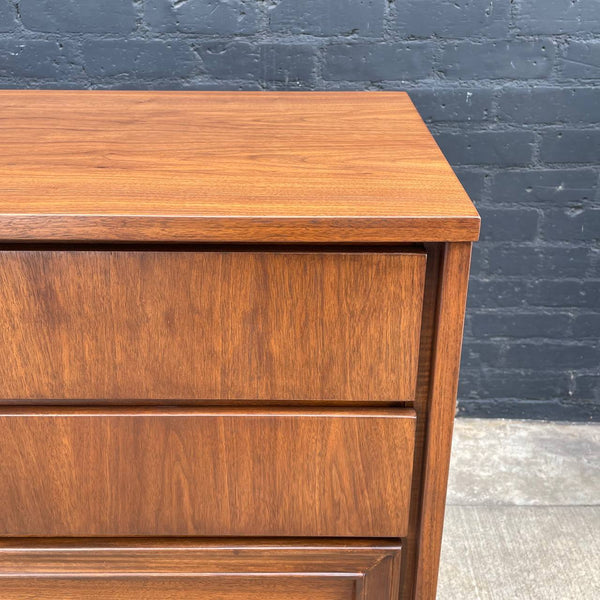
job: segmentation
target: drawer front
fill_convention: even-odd
[[[414,444],[415,418],[412,410],[312,411],[270,410],[128,410],[17,409],[0,413],[0,536],[302,536],[403,537],[407,530]]]
[[[398,401],[414,399],[426,255],[417,251],[384,253],[172,251],[24,251],[0,251],[0,346],[0,400],[17,403],[93,401],[99,403],[252,400],[287,401]]]
[[[107,544],[54,542],[50,545],[22,543],[0,545],[0,585],[3,600],[98,600],[121,600],[125,598],[142,598],[148,600],[296,600],[397,600],[399,585],[400,547],[392,544],[372,545],[357,543],[351,545],[294,543],[271,544],[194,542],[182,540],[175,542],[155,542],[147,539],[144,543],[130,542]]]

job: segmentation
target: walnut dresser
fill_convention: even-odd
[[[479,235],[479,216],[405,93],[366,93],[1,91],[0,96],[0,599],[5,600],[123,600],[432,600],[435,596],[471,244]]]

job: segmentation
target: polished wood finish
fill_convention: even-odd
[[[399,544],[389,543],[324,541],[320,543],[304,541],[281,542],[275,541],[159,540],[136,541],[103,541],[85,540],[78,542],[62,540],[36,542],[18,541],[0,541],[0,588],[3,600],[77,600],[121,600],[125,598],[142,598],[149,600],[328,600],[396,600],[401,550]]]
[[[405,92],[226,92],[42,91],[6,90],[0,91],[0,240],[95,240],[229,242],[331,242],[470,241],[478,237],[479,216]]]
[[[422,485],[423,475],[422,470],[427,420],[429,411],[430,391],[433,362],[433,354],[439,295],[441,267],[445,245],[441,244],[426,244],[427,266],[423,305],[423,314],[420,337],[418,381],[414,406],[417,419],[416,423],[413,477],[411,489],[411,505],[407,536],[403,539],[402,554],[401,600],[412,600],[414,596],[415,576],[418,559],[417,555],[421,516]]]
[[[319,575],[276,574],[265,577],[241,574],[225,575],[178,575],[172,576],[149,577],[129,576],[111,578],[101,577],[72,577],[52,578],[44,577],[8,579],[4,582],[0,579],[5,595],[3,600],[94,600],[100,598],[104,600],[140,599],[149,600],[307,600],[356,600],[357,596],[356,586],[358,577]]]
[[[11,351],[0,354],[0,399],[14,403],[138,402],[248,400],[291,401],[403,401],[415,398],[420,322],[426,258],[424,252],[365,252],[99,251],[29,250],[25,251],[0,251],[0,344]]]
[[[152,600],[435,600],[471,245],[479,232],[479,217],[405,93],[392,92],[272,93],[0,91],[0,346],[0,585],[1,600],[63,600],[136,597]]]
[[[430,382],[422,465],[422,485],[415,585],[413,597],[417,600],[430,600],[436,597],[437,580],[441,546],[453,427],[455,411],[464,321],[471,253],[471,243],[451,243],[444,246],[440,268],[438,302],[436,309],[435,334],[432,353],[432,370]]]
[[[6,409],[0,412],[0,536],[307,536],[402,537],[407,532],[415,422],[412,410],[234,410],[116,409],[108,411],[89,409]]]

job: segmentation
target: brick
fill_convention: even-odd
[[[600,375],[580,375],[575,378],[575,387],[574,396],[578,399],[587,399],[596,401],[596,403],[600,402]],[[596,405],[596,411],[600,407],[597,403]]]
[[[598,348],[588,344],[579,344],[551,343],[547,342],[541,343],[522,343],[509,345],[504,356],[504,365],[509,368],[541,370],[560,369],[577,369],[597,367],[600,362],[600,353]]]
[[[231,43],[209,43],[198,45],[196,48],[208,73],[217,79],[239,79],[260,80],[290,83],[309,83],[313,81],[315,76],[316,52],[313,46],[307,45],[300,45],[252,44],[244,42],[235,42]]]
[[[343,80],[352,81],[414,80],[427,78],[433,74],[433,45],[427,42],[410,42],[401,44],[375,44],[371,43],[339,44],[328,46],[325,50],[325,55],[323,67],[323,77],[328,80],[337,81]]]
[[[556,206],[578,206],[593,199],[598,187],[598,173],[592,169],[579,168],[581,169],[550,169],[530,171],[506,171],[495,174],[492,183],[491,192],[494,203],[546,203],[549,207]]]
[[[472,249],[470,276],[475,277],[483,276],[486,270],[486,261],[485,244],[475,244]]]
[[[597,310],[600,296],[600,281],[596,280],[558,280],[545,279],[534,281],[527,292],[526,297],[529,304],[533,306],[560,307],[568,308],[577,307]]]
[[[283,83],[287,85],[296,84],[303,84],[312,85],[315,79],[316,63],[316,49],[310,45],[265,44],[260,47],[260,57],[263,80]]]
[[[260,53],[257,45],[244,42],[216,42],[195,45],[195,49],[202,60],[203,65],[207,72],[218,79],[254,79],[260,75]]]
[[[582,26],[582,33],[588,32],[589,33],[600,33],[600,8],[597,0],[578,0],[580,10]]]
[[[455,169],[455,172],[465,190],[473,202],[478,203],[480,202],[483,196],[484,188],[484,182],[488,176],[485,172],[479,171],[475,171],[460,167]]]
[[[16,12],[9,0],[0,0],[0,32],[8,32],[13,30],[16,25]]]
[[[144,0],[143,5],[143,15],[145,24],[153,31],[164,32],[176,32],[178,28],[175,15],[173,1],[165,0]]]
[[[495,312],[475,313],[470,316],[472,335],[479,339],[492,337],[515,338],[562,338],[568,336],[572,317],[567,313],[525,312]]]
[[[116,79],[94,81],[94,89],[137,90],[160,90],[171,91],[176,84],[177,90],[192,91],[222,91],[226,90],[245,91],[264,91],[265,86],[253,81],[246,81],[226,82],[201,79],[201,80],[194,79],[183,82],[178,81],[174,84],[173,79],[157,79],[143,80],[129,79],[127,80]]]
[[[545,212],[541,228],[541,235],[546,241],[552,241],[590,242],[600,240],[600,209],[588,209],[575,211],[565,210],[549,210]]]
[[[480,375],[480,369],[469,369],[461,367],[459,380],[458,393],[459,403],[461,399],[470,398],[478,398],[478,393],[481,387],[479,373]]]
[[[569,391],[569,377],[566,373],[546,372],[523,373],[518,371],[506,370],[491,372],[485,369],[480,378],[480,385],[477,396],[482,399],[499,398],[514,398],[519,401],[526,400],[546,400],[552,398],[563,398],[567,396]]]
[[[600,122],[600,88],[568,88],[542,87],[538,88],[515,89],[504,91],[498,100],[498,117],[500,121],[519,123],[595,123]]]
[[[398,4],[397,11],[397,25],[400,33],[411,36],[420,37],[436,36],[442,38],[449,38],[470,37],[475,31],[479,35],[490,37],[503,38],[508,34],[510,19],[510,2],[492,2],[480,0],[458,0],[454,2],[441,2],[437,0],[409,0]]]
[[[385,0],[363,0],[359,2],[355,0],[306,0],[299,2],[295,0],[281,0],[270,7],[269,14],[270,27],[272,31],[319,36],[356,34],[362,36],[380,36],[383,32]]]
[[[591,265],[590,250],[587,246],[569,247],[558,246],[540,248],[542,263],[540,274],[547,277],[574,277],[585,278],[585,274]]]
[[[543,78],[549,76],[553,65],[555,49],[551,41],[547,40],[526,41],[522,40],[505,41],[483,42],[459,41],[446,44],[442,54],[440,71],[449,79],[496,79],[501,78],[518,79]]]
[[[129,33],[135,28],[136,16],[133,0],[104,0],[100,3],[96,0],[79,0],[75,2],[57,2],[53,0],[20,0],[19,7],[22,22],[25,27],[33,31],[56,33]]]
[[[597,79],[600,75],[600,41],[570,41],[567,46],[562,56],[558,61],[559,66],[562,76],[566,78],[583,79]]]
[[[99,40],[87,42],[83,45],[83,54],[86,73],[92,78],[112,77],[123,75],[134,79],[176,77],[185,77],[200,72],[198,58],[188,45],[182,42],[127,40]]]
[[[469,400],[459,403],[458,409],[460,417],[476,417],[522,419],[532,419],[587,422],[596,420],[600,420],[600,407],[599,403],[573,402],[570,397],[568,401],[563,398],[547,400],[529,400],[510,398],[506,399],[480,400]]]
[[[509,241],[513,242],[532,241],[536,239],[538,232],[539,213],[536,209],[517,208],[497,209],[483,208],[478,209],[482,219],[481,234],[480,239],[486,241]]]
[[[468,308],[486,308],[509,307],[514,308],[523,306],[528,292],[526,283],[523,279],[518,280],[514,279],[505,280],[493,279],[474,279],[470,280],[469,287],[468,302]]]
[[[547,132],[543,133],[540,150],[540,159],[546,162],[579,163],[597,163],[600,156],[600,129],[594,130],[566,130]]]
[[[532,159],[534,138],[532,132],[518,131],[479,131],[477,132],[449,133],[442,133],[435,135],[437,141],[448,160],[452,165],[469,164],[476,165],[513,166],[528,165]]]
[[[195,33],[213,35],[235,35],[256,33],[259,29],[260,17],[260,4],[254,0],[155,0],[144,0],[144,17],[150,28],[155,31],[164,32],[174,32]]]
[[[593,274],[600,274],[600,244],[590,244],[590,255],[589,259],[590,263],[590,272]]]
[[[526,246],[516,246],[511,244],[490,249],[488,258],[489,272],[491,275],[514,276],[526,276],[529,274],[540,273],[542,264],[541,250],[536,247]]]
[[[586,271],[591,264],[589,247],[549,247],[517,246],[512,244],[499,246],[490,249],[488,255],[488,273],[495,276],[532,276],[536,275],[547,277],[584,277]]]
[[[576,316],[574,320],[573,329],[573,335],[579,339],[591,338],[595,340],[600,340],[600,313],[585,313]],[[599,303],[598,309],[600,312],[600,301]]]
[[[62,66],[64,55],[63,48],[56,42],[41,40],[31,40],[20,42],[5,40],[0,40],[0,77],[45,79],[52,78],[58,78],[63,73]]]
[[[572,0],[529,0],[519,0],[516,6],[516,13],[515,24],[520,32],[526,34],[553,34],[576,33],[586,30],[586,25],[582,18],[580,7],[580,3]]]
[[[471,341],[465,340],[462,351],[461,362],[461,366],[468,368],[487,366],[497,366],[501,359],[501,348],[497,343],[493,342]]]
[[[492,90],[473,89],[464,89],[442,90],[438,89],[416,90],[410,92],[410,96],[423,119],[428,123],[439,122],[479,122],[488,120],[490,116],[493,95]]]

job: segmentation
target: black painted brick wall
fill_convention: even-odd
[[[484,217],[482,240],[475,248],[460,393],[460,409],[464,414],[583,419],[600,416],[600,247],[599,165],[600,161],[600,0],[103,0],[0,0],[0,87],[247,89],[407,89]]]

